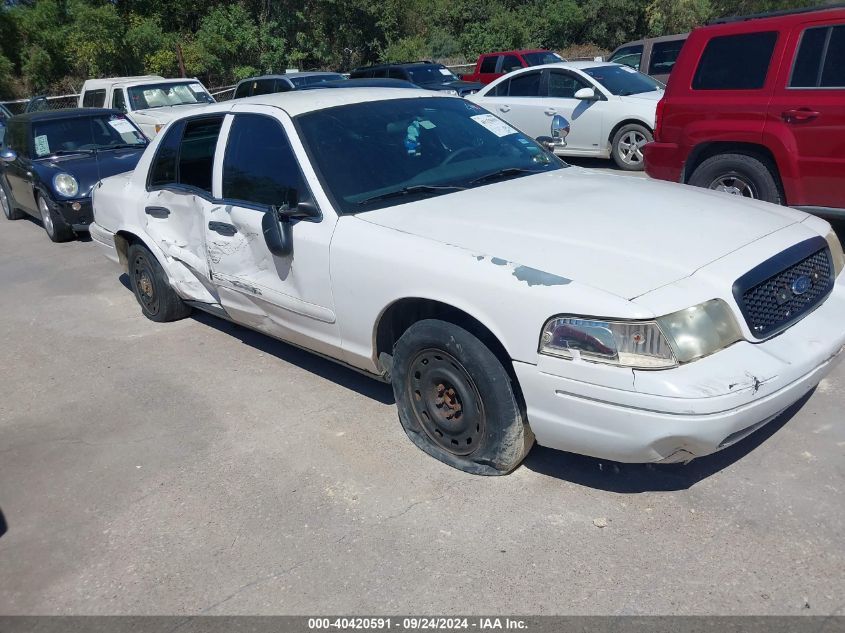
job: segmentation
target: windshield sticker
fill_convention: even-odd
[[[205,92],[204,88],[199,84],[189,84],[189,88],[195,93],[198,94],[204,94]]]
[[[450,76],[452,75],[451,71],[445,68],[440,68],[439,71],[442,75],[446,76]]]
[[[419,122],[419,126],[425,129],[430,130],[435,128],[436,126],[435,124],[428,120],[420,120]]]
[[[133,133],[136,131],[134,127],[128,120],[124,119],[115,119],[108,121],[109,125],[119,133],[122,134]]]
[[[491,114],[482,114],[469,117],[472,118],[471,119],[497,136],[502,137],[517,133],[517,130],[495,116]]]
[[[35,137],[34,141],[36,154],[40,156],[46,155],[50,153],[48,138],[46,135],[40,135]]]

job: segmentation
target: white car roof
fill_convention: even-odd
[[[118,84],[123,84],[128,82],[139,81],[163,80],[164,78],[158,75],[148,75],[144,76],[139,76],[117,77],[109,78],[89,79],[84,82],[82,91],[100,88]]]
[[[359,103],[406,98],[448,98],[459,99],[459,97],[445,95],[439,92],[420,89],[392,88],[345,88],[337,89],[303,90],[269,94],[239,99],[206,106],[202,108],[193,108],[184,116],[194,116],[202,112],[227,112],[236,106],[255,105],[265,105],[282,109],[292,117],[309,112],[339,106]]]

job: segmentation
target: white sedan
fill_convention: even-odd
[[[475,474],[503,474],[515,469],[535,441],[543,446],[626,462],[688,461],[742,440],[807,393],[835,366],[845,340],[845,255],[826,221],[794,210],[662,182],[619,178],[565,165],[535,141],[469,101],[420,90],[355,88],[265,95],[188,111],[150,144],[134,172],[105,179],[94,191],[91,237],[110,259],[121,264],[144,314],[155,322],[185,318],[193,307],[240,323],[391,383],[404,430],[418,447],[449,465]],[[279,430],[304,421],[287,419],[279,402]]]
[[[486,108],[534,138],[548,134],[552,116],[561,115],[572,123],[566,146],[555,149],[559,155],[612,158],[620,168],[627,170],[642,170],[644,166],[641,148],[653,140],[656,106],[664,94],[663,84],[625,65],[597,62],[567,62],[527,68],[505,75],[468,98]]]

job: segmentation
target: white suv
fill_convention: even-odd
[[[181,115],[186,110],[203,106],[216,102],[202,83],[195,79],[167,79],[154,75],[146,76],[86,80],[78,99],[78,107],[111,107],[124,112],[151,140],[171,120]]]
[[[845,342],[845,256],[828,223],[798,211],[665,183],[603,175],[566,165],[534,141],[472,102],[422,91],[361,88],[267,95],[206,107],[175,120],[149,147],[133,173],[107,178],[94,191],[92,237],[112,261],[121,262],[144,314],[155,321],[179,320],[198,307],[392,383],[403,428],[418,447],[454,467],[478,474],[504,474],[517,466],[533,443],[625,462],[686,461],[740,441],[807,393],[832,369]]]

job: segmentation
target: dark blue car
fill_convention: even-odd
[[[100,179],[134,169],[148,142],[142,132],[119,110],[85,108],[31,112],[9,118],[0,157],[0,204],[6,217],[11,220],[19,219],[27,214],[40,219],[51,241],[59,242],[71,239],[79,232],[87,231],[92,219],[91,190]]]

